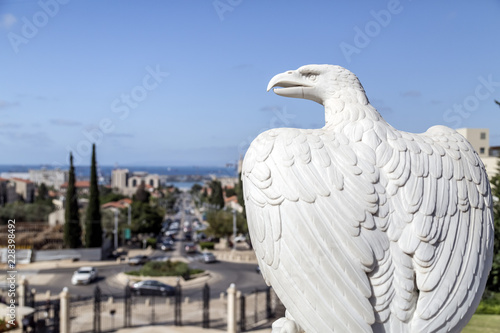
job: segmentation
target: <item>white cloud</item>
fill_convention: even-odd
[[[0,100],[0,109],[4,109],[12,106],[16,106],[20,104],[17,102],[9,102],[4,100]]]
[[[9,13],[2,15],[0,21],[0,26],[6,29],[10,29],[17,21],[17,19],[13,14]]]
[[[80,126],[81,124],[81,122],[67,119],[50,119],[50,123],[53,125],[62,126]]]

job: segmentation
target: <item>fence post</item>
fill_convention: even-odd
[[[59,319],[59,329],[60,333],[70,333],[70,295],[67,287],[64,287],[61,293],[60,294],[60,303],[59,312],[60,310]],[[54,307],[54,312],[57,310]],[[55,316],[57,315],[54,313],[54,317]]]
[[[209,309],[210,297],[210,288],[206,282],[205,285],[203,289],[203,318],[202,327],[205,328],[209,328],[209,321],[210,321],[209,317],[209,313],[210,307]]]
[[[96,286],[94,294],[94,315],[93,332],[96,333],[100,333],[101,331],[101,323],[100,319],[101,315],[101,291],[99,287],[100,286]]]
[[[269,286],[266,290],[266,319],[268,319],[272,318],[273,314],[272,315],[271,300],[271,290]]]
[[[124,307],[124,327],[126,328],[131,326],[131,293],[130,286],[127,284],[125,288]]]
[[[154,325],[155,323],[155,295],[153,294],[151,298],[151,307],[152,311],[151,316],[151,324]]]
[[[28,281],[24,278],[26,277],[22,276],[18,286],[19,290],[18,303],[19,307],[26,306],[26,302],[28,287]]]
[[[235,285],[236,284],[232,283],[227,290],[228,296],[227,304],[228,308],[227,329],[227,333],[237,333],[236,320],[236,290]]]
[[[50,312],[50,308],[52,307],[53,315],[53,329],[54,327],[53,333],[60,333],[60,324],[61,304],[61,299],[57,299],[53,301],[52,305],[51,307],[50,303],[48,307]],[[68,322],[68,333],[70,330],[70,303],[69,294],[68,297],[68,306],[67,304],[68,310],[68,316],[67,314]]]
[[[35,308],[35,303],[36,289],[34,288],[32,288],[29,295],[29,302],[28,300],[27,305],[33,308]]]
[[[258,320],[258,297],[259,291],[256,287],[255,294],[254,311],[254,324],[257,324]]]
[[[240,331],[242,332],[246,330],[246,297],[242,293],[238,292],[239,296],[238,298],[240,302]]]
[[[178,279],[177,282],[175,293],[175,318],[174,322],[175,326],[182,326],[181,311],[181,306],[182,306],[181,302],[182,294],[182,290],[180,284],[180,279]]]

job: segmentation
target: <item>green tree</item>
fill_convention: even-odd
[[[93,144],[91,164],[90,189],[88,206],[87,206],[85,222],[85,245],[87,248],[100,247],[102,246],[102,224],[100,208],[99,191],[97,180],[95,144]]]
[[[494,230],[495,228],[494,244],[493,259],[493,263],[491,271],[486,285],[487,290],[496,292],[500,292],[500,161],[497,167],[497,173],[492,177],[490,181],[493,200]]]
[[[149,202],[150,194],[145,188],[144,180],[138,187],[134,196],[134,200],[143,203],[147,203]]]
[[[64,246],[67,248],[76,248],[81,247],[81,238],[82,230],[80,224],[80,220],[79,216],[77,194],[75,186],[75,175],[73,163],[73,157],[70,152],[70,164],[68,184],[66,196],[65,208],[64,241]]]
[[[230,188],[226,187],[225,186],[224,191],[226,197],[231,197],[237,194],[236,193],[236,192],[234,188]]]
[[[109,202],[119,201],[119,200],[127,198],[128,197],[120,193],[108,192],[105,194],[102,193],[102,189],[106,188],[105,187],[101,187],[99,193],[100,191],[100,201],[101,205],[102,205]]]
[[[207,229],[207,233],[214,236],[219,237],[227,237],[233,234],[233,212],[229,210],[220,210],[218,211],[209,211],[207,214],[207,221],[209,224],[209,228]],[[245,234],[249,231],[246,223],[246,220],[242,214],[237,213],[236,218],[236,222],[237,232]]]
[[[202,186],[200,184],[196,183],[194,184],[193,185],[191,189],[191,194],[195,194],[199,193],[202,189]]]
[[[238,202],[238,204],[242,206],[243,208],[243,215],[246,219],[246,209],[244,199],[244,194],[242,181],[241,177],[241,173],[239,173],[239,176],[237,185],[235,187],[235,191],[237,196]]]
[[[38,188],[38,192],[35,201],[45,201],[50,198],[49,197],[48,189],[45,183],[41,183],[39,187]]]
[[[209,202],[214,205],[219,209],[220,209],[224,208],[224,204],[223,191],[221,184],[221,182],[217,180],[213,180],[209,185],[212,191]]]
[[[45,202],[43,203],[37,202],[29,204],[22,202],[16,202],[7,204],[3,207],[0,208],[0,224],[7,224],[8,219],[14,219],[19,222],[48,222],[48,216],[53,210],[53,205]]]
[[[156,234],[160,232],[161,228],[161,224],[163,220],[163,216],[158,208],[152,207],[149,204],[136,201],[132,205],[132,224],[131,228],[132,232],[137,233],[152,233]]]
[[[46,183],[41,183],[37,191],[37,195],[35,199],[34,204],[47,206],[51,210],[53,210],[54,206],[52,202],[52,198],[49,196],[49,192],[48,187],[44,184]]]

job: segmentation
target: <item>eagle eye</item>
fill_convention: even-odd
[[[317,78],[318,75],[314,73],[310,73],[306,75],[307,79],[309,79],[309,80],[314,82],[315,80],[316,82]]]

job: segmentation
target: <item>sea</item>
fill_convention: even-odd
[[[233,166],[222,167],[194,166],[121,166],[120,164],[119,169],[127,169],[131,172],[146,172],[150,174],[158,174],[161,176],[165,176],[167,185],[172,185],[179,188],[191,188],[193,184],[198,184],[202,185],[202,182],[178,181],[181,177],[172,177],[174,181],[169,182],[169,176],[197,175],[205,177],[214,176],[218,178],[225,177],[237,177],[237,169]],[[49,165],[0,165],[0,177],[7,178],[15,177],[26,178],[30,169],[54,169],[54,167]],[[98,171],[100,183],[106,184],[110,183],[111,175],[111,170],[118,168],[115,166],[105,166],[98,166]],[[85,180],[90,178],[90,166],[75,166],[75,175],[78,180]]]

